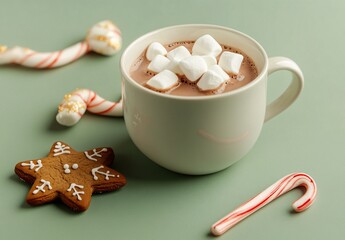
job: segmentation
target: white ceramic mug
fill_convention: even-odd
[[[292,60],[282,57],[268,58],[266,53],[262,46],[249,36],[235,30],[220,26],[200,24],[181,25],[164,28],[148,33],[131,43],[124,52],[121,59],[121,68],[124,87],[124,118],[129,135],[137,147],[151,160],[166,168],[180,173],[197,175],[216,172],[226,168],[240,159],[251,149],[258,138],[264,122],[279,114],[294,102],[303,88],[303,75],[299,67]],[[166,44],[178,41],[195,40],[203,34],[211,34],[219,43],[241,49],[254,60],[259,72],[258,77],[248,84],[236,90],[218,95],[196,97],[169,95],[155,92],[140,85],[130,77],[130,67],[149,44],[155,41]],[[266,100],[267,94],[267,78],[269,74],[279,70],[288,70],[294,75],[290,85],[280,97],[267,106]]]

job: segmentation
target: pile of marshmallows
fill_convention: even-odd
[[[185,76],[190,83],[195,83],[200,91],[205,92],[223,92],[225,84],[230,78],[230,75],[238,75],[240,70],[241,64],[243,60],[243,55],[228,51],[224,51],[221,55],[217,64],[217,57],[222,51],[222,46],[211,36],[207,34],[198,38],[195,42],[192,48],[192,55],[186,47],[180,46],[168,52],[163,45],[157,42],[153,42],[148,48],[146,52],[146,57],[150,62],[148,66],[148,70],[157,74],[146,82],[147,87],[160,92],[166,92],[178,86],[179,84],[179,76]],[[236,79],[242,81],[245,76],[241,76]]]

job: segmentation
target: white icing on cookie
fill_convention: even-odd
[[[69,164],[64,164],[63,169],[64,167],[64,173],[68,174],[72,172],[71,171]],[[78,166],[79,167],[77,163],[76,163],[72,165],[72,169],[76,170],[77,168],[78,170]]]
[[[107,151],[107,148],[102,148],[101,150],[97,152],[96,149],[93,149],[93,154],[90,155],[86,150],[84,153],[85,155],[89,160],[96,161],[98,160],[94,157],[98,157],[101,158],[102,156],[102,155],[98,153],[105,152]]]
[[[29,162],[31,163],[22,163],[21,166],[29,166],[29,167],[31,170],[35,168],[36,166],[37,168],[36,167],[35,172],[38,172],[39,169],[43,167],[42,161],[41,160],[37,160],[37,164],[33,164],[35,163],[32,161]]]
[[[71,152],[69,151],[70,147],[65,145],[64,144],[63,146],[61,142],[57,142],[55,146],[54,152],[53,156],[57,156],[63,154],[70,154]]]
[[[77,185],[76,183],[71,183],[70,187],[66,190],[69,192],[73,190],[73,194],[71,195],[76,196],[77,196],[77,198],[80,202],[82,199],[80,195],[83,194],[84,196],[85,192],[83,191],[78,191],[76,188],[76,187],[80,189],[82,189],[85,187],[81,185]]]
[[[92,169],[91,172],[94,178],[94,180],[98,180],[98,176],[97,178],[96,173],[100,174],[105,176],[105,180],[109,180],[109,177],[115,177],[115,175],[109,173],[111,172],[109,171],[104,172],[98,170],[105,167],[102,165],[98,167]]]
[[[43,179],[41,179],[40,182],[42,182],[42,185],[38,186],[36,186],[36,190],[33,191],[33,194],[37,194],[39,191],[44,192],[45,192],[45,189],[43,189],[47,186],[50,191],[52,188],[52,187],[50,182]]]

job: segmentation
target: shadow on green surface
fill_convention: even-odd
[[[127,178],[132,179],[138,179],[148,181],[164,182],[163,185],[167,182],[181,181],[192,180],[196,180],[206,178],[211,176],[214,174],[208,175],[204,175],[196,176],[186,175],[173,172],[162,167],[158,165],[152,161],[142,153],[140,151],[134,144],[129,137],[121,139],[118,143],[116,147],[119,150],[113,167],[124,173]]]
[[[66,131],[70,130],[70,127],[67,127],[62,125],[57,122],[56,117],[57,112],[58,114],[58,110],[57,107],[53,114],[48,114],[48,116],[51,116],[51,120],[49,125],[48,128],[49,131],[54,131],[52,132],[61,131]]]

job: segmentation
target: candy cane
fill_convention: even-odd
[[[37,52],[28,48],[25,48],[17,46],[9,49],[5,46],[0,45],[0,65],[7,64],[17,64],[28,67],[37,68],[53,68],[62,66],[70,63],[76,60],[91,51],[93,51],[103,55],[112,55],[119,51],[122,43],[121,32],[111,21],[102,21],[93,26],[88,33],[85,40],[63,50],[52,52]]]
[[[81,118],[84,114],[86,110],[92,113],[100,115],[111,116],[123,116],[122,103],[122,98],[120,101],[116,102],[107,101],[98,95],[93,91],[88,89],[77,89],[77,90],[66,95],[65,95],[64,99],[58,108],[58,113],[56,117],[57,122],[65,126],[72,126],[76,124]]]
[[[297,212],[303,211],[309,207],[313,202],[316,196],[317,190],[316,184],[314,180],[308,175],[304,173],[294,173],[284,177],[253,198],[236,209],[214,224],[211,228],[212,233],[217,236],[221,235],[239,222],[264,206],[280,196],[285,193],[295,188],[300,186],[304,187],[306,191],[302,197],[293,203],[292,208]]]

